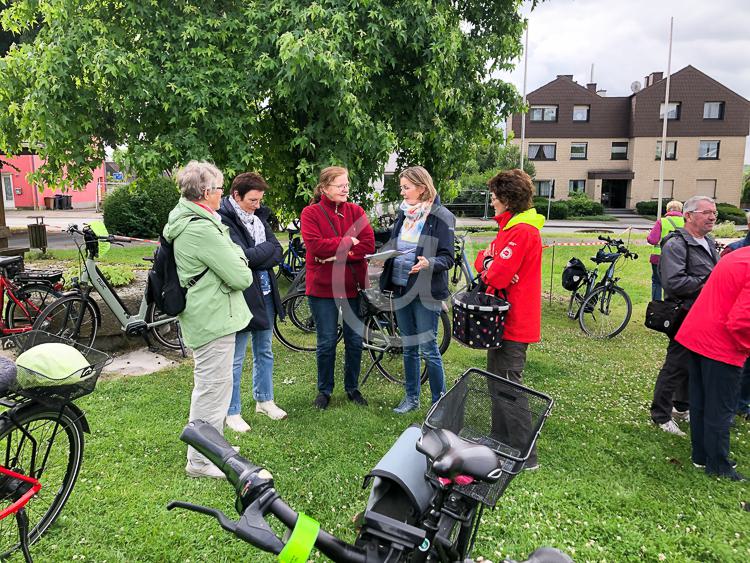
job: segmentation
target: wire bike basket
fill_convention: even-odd
[[[487,446],[497,455],[503,474],[495,483],[475,482],[469,485],[454,485],[454,490],[493,508],[514,476],[522,470],[542,427],[553,405],[551,397],[499,376],[476,368],[469,368],[430,410],[422,428],[449,430],[468,442]],[[429,478],[436,479],[430,466],[428,473]]]
[[[59,377],[52,378],[27,367],[19,367],[14,381],[4,382],[2,386],[7,389],[7,393],[11,393],[46,404],[58,404],[62,402],[70,402],[93,391],[103,368],[111,361],[111,357],[105,353],[59,336],[38,330],[34,330],[14,335],[6,339],[12,341],[16,346],[19,354],[41,344],[50,343],[58,343],[70,346],[78,350],[85,359],[88,365],[71,373],[63,374]]]

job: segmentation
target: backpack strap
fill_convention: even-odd
[[[329,224],[333,230],[336,236],[341,236],[332,221],[324,206],[319,201],[319,205],[325,216]],[[355,282],[358,293],[363,290],[357,279],[356,274],[353,267],[350,262],[346,261],[346,264],[349,268]]]
[[[671,217],[665,217],[672,226],[673,227],[675,231],[679,228],[674,222]]]
[[[208,272],[210,268],[206,267],[201,273],[188,280],[187,284],[184,288],[188,289],[192,287]],[[194,216],[188,221],[192,223],[192,222],[198,220],[209,220],[199,216]]]

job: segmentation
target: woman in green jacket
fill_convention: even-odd
[[[232,392],[232,365],[236,332],[246,327],[252,317],[241,292],[252,283],[252,275],[242,251],[229,237],[228,228],[222,224],[217,212],[223,192],[223,175],[215,166],[207,162],[190,161],[176,176],[183,197],[170,213],[168,222],[163,231],[164,237],[173,244],[178,276],[183,287],[188,287],[185,310],[178,316],[185,344],[193,350],[194,364],[194,381],[189,420],[204,419],[223,433],[224,423]],[[186,472],[190,477],[224,478],[224,474],[194,449],[188,447]]]

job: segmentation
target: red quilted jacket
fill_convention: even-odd
[[[374,232],[362,208],[354,203],[346,202],[337,206],[324,196],[319,204],[312,204],[303,209],[301,216],[301,234],[306,247],[306,294],[310,296],[329,298],[334,297],[357,297],[357,283],[362,288],[366,287],[367,263],[363,256],[374,252]],[[356,246],[352,246],[351,236],[361,241]],[[333,256],[337,256],[335,262],[320,262]],[[326,213],[335,227],[333,228],[326,217]]]

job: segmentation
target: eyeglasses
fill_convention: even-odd
[[[253,199],[249,199],[243,200],[246,202],[252,205],[260,205],[262,201],[262,198],[257,198]]]
[[[688,212],[691,213],[702,214],[706,216],[710,215],[711,216],[717,217],[718,215],[718,211],[714,210],[701,210],[703,211],[698,211]]]
[[[223,191],[223,187],[221,186],[217,187],[210,187],[205,189],[206,192],[212,193],[218,191]]]
[[[349,183],[345,183],[347,184],[342,184],[338,185],[334,184],[331,184],[330,187],[335,188],[339,190],[344,190],[349,189],[350,185]]]
[[[417,186],[414,186],[400,185],[400,189],[403,190],[408,190],[417,189]]]

